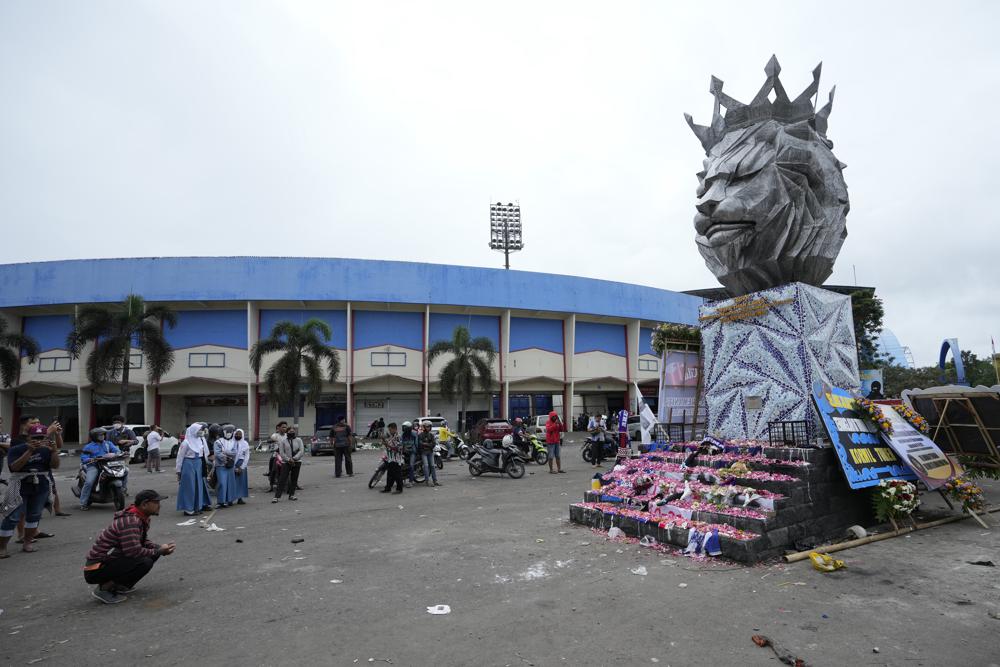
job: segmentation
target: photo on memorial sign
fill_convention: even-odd
[[[816,382],[813,386],[813,400],[824,427],[837,453],[839,461],[851,489],[859,489],[877,485],[880,480],[892,478],[905,479],[916,479],[915,473],[901,461],[892,448],[884,446],[875,426],[864,416],[850,392],[841,388],[826,386]]]
[[[883,375],[881,369],[860,369],[861,388],[860,392],[863,397],[873,400],[880,400],[884,398],[883,385]]]

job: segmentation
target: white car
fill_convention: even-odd
[[[440,433],[442,428],[448,429],[448,421],[442,417],[425,416],[417,418],[411,422],[416,430],[420,430],[423,421],[428,421],[431,425],[431,431],[440,442]]]
[[[135,435],[138,442],[130,446],[129,451],[129,463],[144,463],[147,457],[145,437],[150,429],[150,425],[140,425],[126,424],[125,428],[130,429]],[[179,448],[179,440],[164,430],[160,446],[161,458],[165,459],[175,457]],[[110,432],[114,426],[109,425],[100,427]]]

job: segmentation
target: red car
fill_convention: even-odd
[[[498,443],[506,435],[511,435],[513,432],[513,426],[508,420],[500,418],[482,418],[477,423],[473,432],[476,442],[481,442],[487,438]]]

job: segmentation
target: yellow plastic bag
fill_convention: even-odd
[[[811,552],[809,556],[813,566],[817,571],[824,572],[831,572],[842,568],[846,568],[846,564],[841,560],[836,560],[827,554],[821,554],[817,552]]]
[[[601,481],[598,479],[593,479],[592,482],[592,490],[595,491],[600,491],[602,487]]]

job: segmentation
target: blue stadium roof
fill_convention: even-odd
[[[407,262],[332,258],[226,257],[168,258],[71,260],[0,265],[0,308],[118,301],[131,291],[151,301],[240,301],[244,300],[305,301],[363,301],[539,310],[697,324],[699,297],[645,286],[585,278],[532,272]]]

